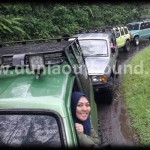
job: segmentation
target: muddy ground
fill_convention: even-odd
[[[138,136],[133,130],[131,127],[131,121],[128,115],[123,98],[120,91],[121,91],[121,86],[123,74],[123,71],[119,76],[116,81],[114,97],[113,103],[110,105],[103,103],[98,104],[98,110],[100,122],[100,126],[102,134],[102,144],[104,145],[108,145],[110,144],[116,146],[138,146],[139,144],[139,140]],[[128,63],[129,60],[133,57],[146,46],[150,46],[150,41],[146,40],[145,40],[137,47],[131,46],[131,51],[128,53],[123,52],[123,50],[120,50],[119,53],[119,65],[123,66]],[[102,97],[99,97],[99,99],[102,99]]]

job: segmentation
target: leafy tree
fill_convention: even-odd
[[[92,3],[53,3],[47,2],[41,3],[35,2],[27,2],[23,3],[21,2],[11,3],[1,3],[0,8],[0,40],[7,41],[15,40],[32,39],[58,37],[65,33],[72,34],[77,30],[84,28],[92,27],[111,26],[122,24],[126,25],[129,22],[138,19],[146,14],[149,15],[150,13],[150,5],[139,3],[133,2],[135,3],[114,3],[116,4],[108,3],[100,3],[102,2]]]
[[[22,30],[21,26],[21,22],[19,21],[22,21],[22,18],[11,18],[9,17],[5,18],[4,16],[0,16],[0,40],[10,39],[14,40],[13,39],[19,40],[17,39],[23,38],[24,35],[29,36]]]

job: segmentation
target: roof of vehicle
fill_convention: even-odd
[[[13,54],[29,53],[45,52],[48,51],[62,51],[64,47],[66,47],[70,44],[72,43],[69,41],[64,41],[60,42],[54,41],[53,42],[41,43],[27,43],[26,45],[26,42],[22,43],[21,42],[17,44],[9,43],[1,44],[0,51],[0,57],[3,54],[8,55],[6,54],[11,54],[15,55]]]
[[[110,38],[111,34],[109,33],[80,33],[82,34],[77,34],[72,37],[78,37],[79,40],[84,39],[102,39],[106,40],[106,39]]]
[[[140,21],[142,22],[136,21],[138,22],[131,22],[127,24],[139,24],[144,22]]]
[[[43,73],[39,79],[36,79],[34,73],[27,73],[29,69],[27,69],[27,71],[20,72],[22,71],[15,72],[17,71],[15,69],[11,70],[7,70],[8,72],[3,74],[1,70],[0,72],[0,104],[1,108],[30,108],[35,109],[39,108],[44,109],[51,109],[55,110],[61,114],[63,114],[63,108],[67,107],[69,102],[68,101],[69,91],[72,90],[72,86],[75,76],[70,73],[64,73],[62,69],[62,67],[66,64],[68,64],[67,61],[62,61],[64,62],[58,65],[54,65],[58,68],[53,67],[55,66],[50,67],[46,67]],[[35,52],[35,53],[43,51],[43,52],[50,51],[61,51],[67,46],[73,42],[71,41],[61,41],[63,42],[41,43],[37,43],[22,45],[21,43],[20,45],[2,46],[0,49],[0,54],[10,54],[14,55],[15,54]]]
[[[147,19],[143,20],[139,20],[127,23],[129,24],[133,24],[142,23],[150,21],[150,19]]]
[[[113,29],[122,28],[127,28],[127,26],[121,25],[117,25],[119,26],[114,26]]]

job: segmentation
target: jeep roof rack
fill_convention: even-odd
[[[27,57],[32,54],[40,54],[44,55],[46,63],[47,65],[49,60],[50,59],[54,60],[55,59],[60,60],[62,61],[57,61],[57,64],[63,62],[65,56],[68,59],[66,59],[69,63],[69,59],[67,55],[66,54],[66,50],[67,48],[71,49],[70,52],[72,52],[75,57],[74,51],[72,45],[72,44],[76,44],[77,48],[81,49],[77,38],[76,38],[72,41],[66,41],[65,38],[54,38],[52,39],[38,39],[34,40],[18,41],[1,43],[0,46],[0,55],[1,63],[0,65],[8,66],[11,68],[13,68],[13,62],[16,58],[20,60],[23,59],[24,63],[24,66],[28,66],[28,63],[26,57],[27,55]],[[13,57],[16,56],[18,57]],[[77,61],[77,59],[75,56],[76,59]],[[78,46],[77,45],[78,43]]]
[[[142,19],[137,19],[129,22],[129,23],[136,22],[141,22],[150,21],[150,19],[148,18],[140,18]]]
[[[83,29],[79,29],[81,30],[76,31],[76,33],[98,33],[96,32],[101,33],[112,32],[112,30],[113,32],[112,27],[108,26],[104,27],[94,27]]]
[[[126,26],[122,24],[117,25],[113,26],[113,28],[124,27]]]

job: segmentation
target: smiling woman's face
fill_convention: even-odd
[[[86,97],[82,96],[78,102],[76,109],[76,115],[79,120],[84,121],[87,119],[90,113],[91,109],[90,104]]]

